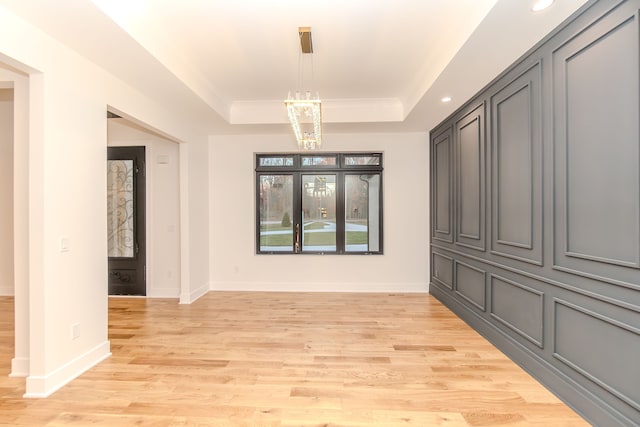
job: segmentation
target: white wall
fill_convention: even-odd
[[[146,229],[147,273],[147,297],[177,298],[180,296],[180,212],[179,177],[179,149],[178,144],[144,130],[123,119],[108,119],[108,146],[144,146],[146,161]]]
[[[0,89],[0,207],[0,295],[7,296],[14,296],[14,249],[13,226],[13,149],[14,117],[13,88],[9,89]]]
[[[150,279],[149,291],[147,295],[151,297],[164,297],[179,298],[181,289],[180,280],[181,269],[180,262],[180,219],[179,168],[180,164],[178,144],[165,140],[157,140],[153,142],[147,157],[147,167],[153,170],[152,207],[153,212],[152,235],[152,243],[153,275]]]
[[[188,230],[190,242],[181,241],[183,252],[182,267],[182,280],[183,284],[180,298],[180,303],[190,303],[206,293],[210,287],[210,210],[212,212],[209,201],[209,181],[211,165],[209,163],[209,144],[206,141],[187,145],[180,143],[181,174],[181,198],[186,196],[188,200],[181,200],[181,212],[188,212],[189,217],[181,221],[181,230],[183,237]],[[184,170],[188,164],[188,170]],[[189,282],[189,286],[183,285]],[[188,270],[184,267],[188,265]]]
[[[28,75],[28,109],[29,116],[28,185],[29,209],[28,282],[20,286],[28,286],[28,370],[26,397],[44,397],[109,355],[107,327],[106,162],[106,108],[111,106],[188,145],[192,143],[206,144],[207,136],[197,132],[201,125],[193,120],[189,111],[174,109],[157,101],[153,94],[143,94],[114,77],[0,6],[0,61]],[[189,265],[195,270],[191,276],[208,275],[208,265]],[[209,227],[196,216],[189,219],[195,230]],[[61,251],[61,238],[68,239],[69,251]],[[190,248],[208,253],[207,244]],[[79,336],[74,339],[71,334],[74,325],[78,326]]]
[[[211,255],[211,290],[335,291],[428,292],[428,222],[428,137],[426,133],[388,134],[326,134],[322,151],[384,151],[383,189],[384,255],[356,256],[318,255],[255,255],[255,226],[254,153],[296,151],[293,135],[210,136]]]

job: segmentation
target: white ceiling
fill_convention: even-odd
[[[376,130],[427,130],[476,92],[579,7],[586,0],[559,0],[546,11],[535,13],[530,12],[532,0],[141,0],[0,0],[0,4],[129,83],[176,103],[182,102],[208,123],[212,132],[233,132],[285,124],[287,120],[283,102],[289,91],[298,89],[301,65],[304,89],[317,90],[323,100],[323,120],[336,130],[363,127]],[[301,55],[297,30],[299,26],[311,26],[314,51],[312,55]],[[455,99],[444,106],[439,100],[448,94]]]

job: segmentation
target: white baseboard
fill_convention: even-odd
[[[0,296],[14,296],[14,289],[15,288],[11,287],[0,286]]]
[[[159,289],[148,289],[147,297],[152,298],[180,298],[180,290],[171,288],[161,288]]]
[[[14,357],[11,362],[11,373],[8,375],[11,377],[27,377],[29,374],[29,358],[23,357]]]
[[[92,349],[74,359],[57,369],[43,376],[29,375],[26,380],[26,392],[23,397],[28,398],[46,398],[59,389],[92,367],[111,356],[109,341],[105,341]]]
[[[308,283],[294,282],[290,283],[282,282],[213,282],[211,289],[213,291],[248,291],[301,292],[356,292],[387,293],[429,293],[429,285],[425,282],[374,282],[352,283],[338,283],[334,282],[326,283]]]
[[[200,287],[187,293],[182,292],[180,295],[180,299],[179,304],[191,304],[204,295],[210,290],[210,286],[207,282]]]

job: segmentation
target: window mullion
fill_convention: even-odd
[[[301,172],[295,172],[293,175],[293,207],[294,229],[293,253],[302,253],[302,251],[296,252],[296,238],[300,239],[300,244],[302,239],[301,234],[303,231],[302,204],[302,185]],[[298,227],[298,232],[296,235],[296,227]]]
[[[336,178],[337,182],[336,189],[336,252],[340,254],[345,254],[345,217],[344,194],[344,172],[338,172]]]

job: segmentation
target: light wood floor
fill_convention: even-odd
[[[47,399],[23,399],[24,379],[7,378],[13,350],[12,298],[0,298],[0,425],[65,426],[448,426],[582,426],[588,424],[448,310],[430,295],[375,294],[243,293],[221,292],[208,294],[191,305],[178,305],[176,301],[115,298],[109,301],[109,335],[113,356],[70,383]]]

